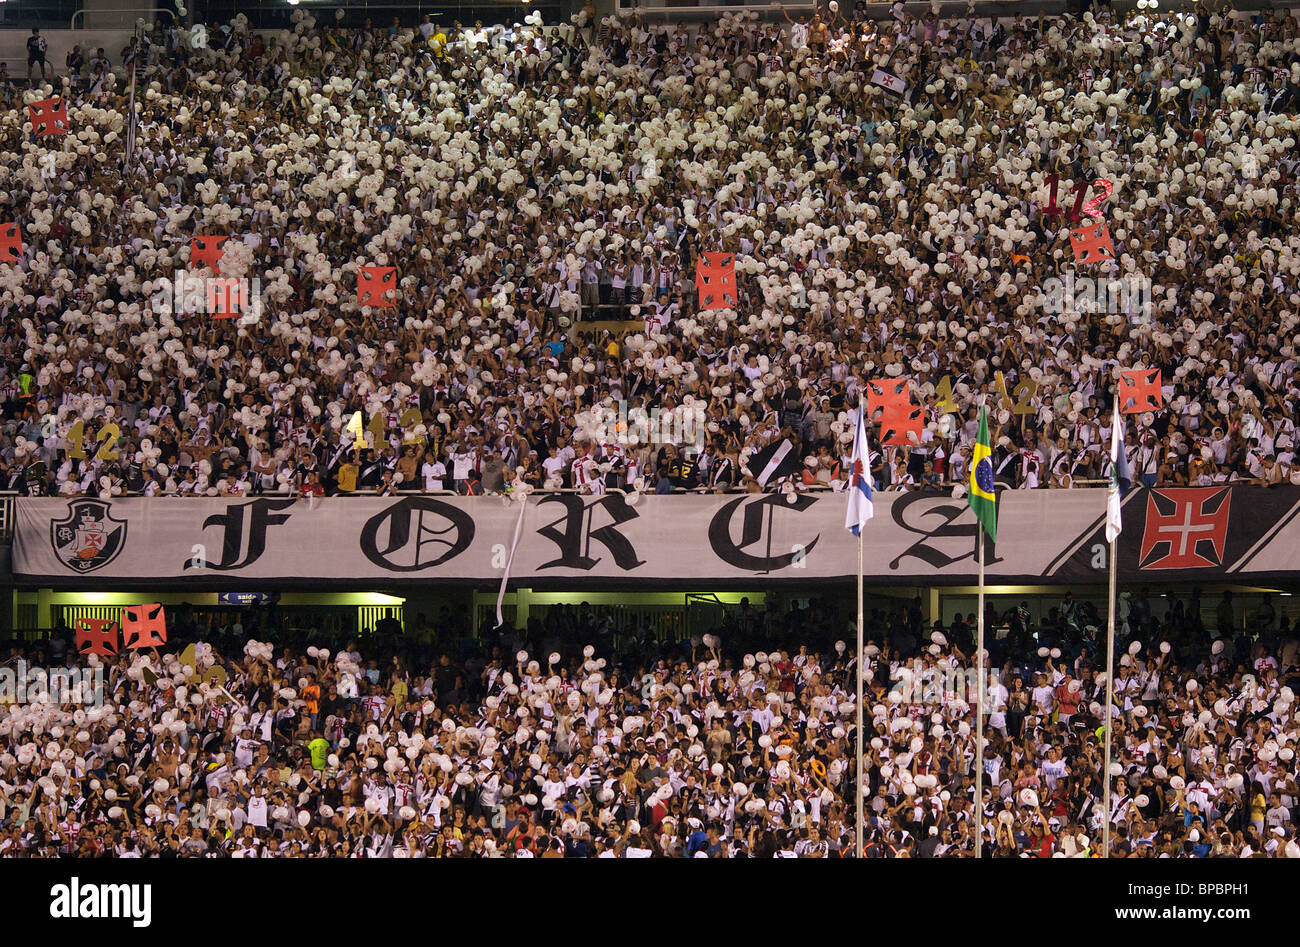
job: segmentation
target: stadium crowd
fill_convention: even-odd
[[[286,630],[274,612],[202,622],[178,610],[167,648],[105,659],[102,704],[56,706],[33,697],[0,712],[0,856],[185,857],[854,857],[854,649],[830,638],[853,624],[816,599],[782,613],[740,604],[713,634],[679,641],[611,632],[608,615],[587,606],[557,608],[494,640],[454,639],[454,622],[418,620],[406,635],[391,616],[359,641]],[[1217,603],[1207,632],[1198,594],[1172,602],[1124,593],[1113,715],[1115,756],[1111,813],[1113,854],[1126,857],[1298,857],[1295,686],[1300,673],[1300,638],[1267,598],[1246,616],[1230,596]],[[1067,598],[1035,622],[1024,602],[991,621],[985,795],[985,857],[1097,857],[1101,846],[1104,685],[1097,672],[1096,610]],[[866,857],[974,857],[973,694],[962,687],[973,651],[972,614],[924,627],[919,600],[870,612],[865,745]],[[4,664],[58,665],[72,650],[67,631],[49,641],[13,647]],[[186,639],[193,643],[193,666],[179,663]]]
[[[346,28],[296,10],[293,29],[263,36],[238,17],[196,45],[185,29],[123,51],[138,67],[135,130],[126,119],[129,83],[102,52],[68,61],[75,76],[36,80],[23,101],[66,95],[72,134],[34,139],[18,104],[5,120],[0,220],[21,225],[22,258],[0,265],[0,488],[45,495],[236,495],[265,491],[507,490],[518,477],[536,487],[759,488],[748,457],[780,436],[796,442],[806,483],[839,484],[863,378],[907,377],[927,416],[917,444],[876,450],[878,488],[938,488],[965,480],[979,398],[991,397],[997,473],[1010,487],[1063,487],[1103,478],[1117,369],[1161,368],[1165,409],[1135,416],[1126,433],[1136,475],[1149,484],[1300,481],[1294,453],[1300,232],[1295,231],[1300,23],[1284,9],[1248,15],[1214,3],[1184,14],[1145,9],[1037,19],[865,19],[846,6],[780,25],[738,11],[695,30],[628,17],[544,27],[535,15],[515,26]],[[192,265],[191,239],[225,235],[220,275],[251,281],[250,324],[175,307],[170,280]],[[1067,214],[1045,215],[1051,174],[1058,174],[1061,205],[1099,176],[1115,188],[1101,208],[1118,259],[1090,267],[1073,264]],[[736,254],[736,308],[700,310],[694,275],[701,251]],[[690,444],[669,424],[633,445],[609,410],[703,419]],[[395,265],[399,284],[395,307],[358,306],[358,267]],[[1044,287],[1069,272],[1146,287],[1096,308],[1081,281],[1065,296]],[[608,314],[641,321],[630,330],[582,320]],[[368,449],[356,451],[355,412],[363,412]]]

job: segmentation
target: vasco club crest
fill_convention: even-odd
[[[1213,568],[1222,566],[1228,533],[1231,489],[1225,486],[1217,490],[1194,488],[1177,488],[1151,491],[1149,495],[1139,563],[1139,568],[1146,570]]]
[[[100,568],[114,560],[124,546],[128,524],[111,516],[109,503],[97,500],[82,499],[70,502],[68,516],[64,519],[51,521],[51,545],[60,560],[71,569],[84,574]]]

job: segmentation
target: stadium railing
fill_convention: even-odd
[[[68,16],[80,6],[80,0],[21,0],[21,2],[8,2],[0,3],[0,26],[7,29],[28,30],[32,27],[38,27],[44,30],[62,28],[68,21]]]
[[[645,17],[669,17],[686,14],[714,17],[741,12],[753,11],[779,18],[781,10],[771,1],[747,3],[742,0],[720,3],[697,0],[618,0],[615,10],[622,14],[635,14]],[[793,2],[783,4],[784,12],[795,17],[809,15],[819,7],[816,2]],[[889,4],[885,3],[867,5],[883,7],[882,15],[887,14]],[[845,0],[845,6],[851,6],[852,0]]]
[[[177,19],[173,11],[158,7],[141,7],[137,8],[79,9],[70,17],[69,29],[75,31],[82,29],[131,29],[142,20],[150,24],[160,18],[165,18],[164,27],[175,27]],[[93,23],[88,26],[85,21],[87,17],[93,18]]]
[[[8,542],[12,537],[15,514],[15,501],[19,494],[12,492],[2,492],[0,496],[0,542]],[[343,493],[332,494],[328,497],[396,496],[414,494],[437,496],[467,496],[452,490],[394,490],[384,495],[375,489],[359,489]],[[671,494],[741,494],[749,492],[775,492],[771,490],[751,491],[742,486],[720,489],[701,486],[692,488],[675,487]],[[223,497],[232,500],[249,497],[308,498],[299,492],[288,490],[269,490],[253,494]],[[584,492],[578,488],[567,487],[552,489],[532,489],[529,494],[535,496]],[[951,492],[955,487],[965,486],[964,482],[944,481],[928,492],[938,495]],[[829,485],[819,483],[810,485],[798,484],[797,492],[837,492]],[[1109,480],[1078,480],[1074,482],[1074,488],[1094,488],[1108,486]],[[165,494],[153,497],[159,501],[196,498],[194,494]],[[634,491],[607,487],[604,492],[631,495]],[[498,491],[471,495],[505,497],[506,493]],[[142,494],[124,493],[114,495],[121,498],[138,497]],[[71,494],[61,494],[48,499],[72,498]],[[882,493],[901,492],[884,488],[877,491]],[[644,491],[644,495],[653,495],[655,490],[651,488]],[[201,499],[224,498],[198,495]]]
[[[18,493],[6,491],[0,493],[0,544],[11,542],[14,530],[16,509],[16,498]]]

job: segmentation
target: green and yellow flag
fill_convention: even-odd
[[[972,458],[968,496],[968,502],[988,536],[996,542],[997,517],[994,478],[986,409],[981,407],[977,440]]]

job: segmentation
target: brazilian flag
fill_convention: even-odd
[[[997,521],[994,476],[990,444],[986,409],[981,407],[977,439],[972,460],[968,496],[968,502],[988,536],[996,542],[996,531]]]

